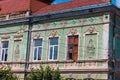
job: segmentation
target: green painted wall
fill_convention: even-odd
[[[10,25],[2,27],[0,29],[0,41],[4,41],[5,40],[9,41],[9,45],[8,56],[8,61],[14,61],[15,62],[16,61],[14,57],[15,56],[15,52],[14,51],[15,47],[13,46],[15,46],[15,42],[17,41],[21,41],[20,44],[21,45],[19,49],[20,49],[19,58],[21,58],[17,61],[25,61],[27,43],[27,33],[26,29],[28,28],[28,25],[27,25],[17,24],[19,25],[14,25],[10,26],[12,25],[8,26]],[[17,38],[15,38],[15,35],[19,35],[19,34],[23,35],[23,37]],[[1,38],[5,36],[10,36],[8,37],[10,38],[6,39]]]
[[[40,38],[43,38],[43,43],[42,56],[42,60],[48,60],[48,51],[49,39],[48,41],[49,36],[53,31],[57,31],[57,32],[59,36],[59,51],[58,56],[59,54],[58,60],[67,60],[66,55],[67,57],[67,36],[70,32],[71,30],[75,30],[79,36],[79,40],[78,55],[78,60],[95,59],[108,59],[108,53],[104,53],[105,50],[108,50],[108,46],[109,40],[105,40],[106,38],[108,39],[109,37],[109,23],[105,23],[108,22],[109,22],[109,14],[105,13],[107,14],[101,14],[87,15],[83,17],[80,16],[76,18],[72,18],[57,20],[48,21],[44,22],[36,23],[33,24],[32,40],[33,40],[35,35],[38,34],[40,34]],[[93,39],[95,49],[95,53],[94,54],[90,54],[88,55],[87,51],[87,47],[90,39]],[[108,77],[108,75],[106,74],[98,74],[100,75],[93,74],[93,77],[97,79],[102,79],[100,78],[107,79]],[[89,30],[90,27],[94,27],[96,32],[97,33],[90,34],[86,34],[86,37],[84,37],[85,33]],[[78,74],[83,77],[81,79],[85,78],[88,75],[86,74]],[[99,62],[97,64],[99,67],[103,65],[103,63]],[[93,56],[93,58],[88,58],[89,56]],[[32,53],[33,53],[31,50],[31,56],[33,56]],[[80,66],[84,65],[81,62]],[[61,64],[60,64],[59,66],[65,66]],[[32,49],[33,47],[33,42],[31,48]],[[106,34],[107,32],[107,36],[103,36]],[[107,46],[107,48],[103,47],[106,46]],[[67,73],[66,78],[68,75]],[[103,44],[106,43],[108,44]],[[33,62],[32,58],[31,59]],[[107,15],[107,19],[106,17]],[[84,75],[86,76],[83,76]]]

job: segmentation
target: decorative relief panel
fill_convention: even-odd
[[[20,40],[14,40],[14,44],[13,55],[13,62],[19,62],[20,60],[21,52],[22,50],[21,49],[22,41]],[[14,67],[19,68],[20,66],[20,64],[13,64]]]
[[[94,59],[98,57],[98,38],[99,32],[95,29],[96,28],[92,26],[91,28],[90,26],[84,34],[84,41],[83,54],[85,59]]]

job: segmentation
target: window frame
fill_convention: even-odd
[[[73,35],[68,35],[67,38],[67,50],[66,54],[67,52],[66,56],[66,60],[75,60],[73,58],[74,52],[74,48],[77,44],[77,50],[78,48],[77,53],[77,61],[79,58],[79,34],[75,34]],[[69,54],[70,51],[71,53],[71,50],[72,50],[71,56],[72,54],[72,59],[70,59]],[[69,41],[71,37],[73,41],[74,40],[71,44]],[[76,43],[75,39],[77,35],[77,40],[78,38],[77,43]],[[73,48],[69,51],[69,46],[70,47],[71,47]]]
[[[57,61],[59,56],[59,37],[50,37],[49,40],[49,47],[48,54],[49,52],[48,56],[48,60],[51,61]],[[58,42],[57,40],[58,43],[54,45],[50,45],[50,39],[52,39],[53,38],[57,38]],[[57,56],[56,60],[54,55],[56,54],[54,53],[55,51],[55,47],[57,47],[57,55],[56,58]],[[50,59],[50,54],[51,56],[50,52],[50,50],[51,46],[53,51],[52,52],[52,59]]]
[[[0,60],[1,62],[5,62],[8,61],[8,56],[9,48],[9,41],[8,40],[4,41],[5,40],[1,41],[1,52],[0,50],[1,54],[0,52],[1,57],[0,55]],[[3,42],[8,42],[7,44],[7,48],[3,48]],[[7,58],[7,59],[5,59],[5,54],[7,54]],[[3,49],[5,52],[3,54]],[[7,49],[7,53],[6,52]]]
[[[43,40],[44,39],[41,38],[37,39],[33,39],[33,61],[41,61],[42,59],[43,46]],[[34,42],[36,41],[34,40],[42,40],[41,42],[41,46],[35,46]],[[40,60],[38,60],[38,53],[39,55],[38,51],[39,53],[39,48],[41,48],[41,54],[40,52],[41,56]],[[35,55],[34,51],[35,52],[34,50],[37,48],[36,60],[35,58],[34,60]]]

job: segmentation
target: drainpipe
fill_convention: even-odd
[[[114,19],[113,23],[114,21],[113,25],[114,23],[113,30],[113,47],[112,60],[113,65],[112,68],[113,71],[112,76],[112,80],[115,80],[115,69],[116,63],[115,54],[116,56],[115,51],[115,47],[116,49],[115,44],[115,40],[116,36],[115,32],[116,24],[116,14],[115,12],[113,16],[115,17],[113,17]]]
[[[28,73],[29,65],[30,53],[31,44],[31,40],[32,28],[33,24],[32,23],[32,17],[29,17],[28,28],[28,34],[27,39],[27,43],[26,56],[25,69],[24,79],[26,77]],[[31,10],[30,13],[29,15],[31,15]]]

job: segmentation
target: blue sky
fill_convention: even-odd
[[[112,3],[118,7],[119,9],[120,7],[120,0],[112,0]]]
[[[57,4],[65,2],[69,2],[73,0],[56,0],[51,4]]]

